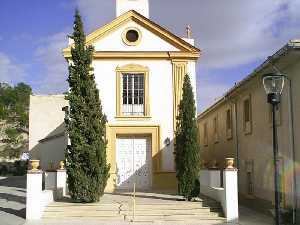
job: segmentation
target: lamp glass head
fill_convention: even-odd
[[[280,96],[282,93],[284,85],[285,80],[285,76],[280,74],[267,74],[263,76],[263,82],[264,88],[265,90],[267,95],[271,94]]]

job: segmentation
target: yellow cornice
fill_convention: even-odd
[[[149,70],[149,68],[148,67],[137,64],[127,64],[127,65],[119,67],[116,68],[116,71],[119,72],[148,72]]]
[[[157,35],[166,41],[175,46],[179,49],[184,52],[190,52],[200,55],[200,50],[162,27],[145,17],[133,10],[131,10],[118,17],[110,23],[107,24],[93,32],[86,37],[86,44],[91,45],[104,36],[116,29],[123,24],[129,21],[133,21],[139,24]],[[63,49],[63,54],[65,58],[70,58],[70,52],[71,46],[67,46],[69,47]]]
[[[200,52],[180,52],[156,51],[121,51],[95,51],[93,55],[94,59],[162,59],[181,60],[179,59],[186,60],[197,60],[200,56]],[[69,50],[65,50],[67,51],[64,51],[64,57],[68,59],[69,58],[71,58],[71,53]]]

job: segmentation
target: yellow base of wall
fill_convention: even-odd
[[[157,190],[162,191],[166,191],[172,193],[177,193],[178,181],[177,183],[176,173],[174,172],[154,172],[152,180],[152,186],[151,191],[155,191]],[[105,192],[110,193],[114,192],[116,189],[116,174],[112,173],[109,178],[107,184],[106,189],[105,187]]]
[[[153,189],[156,190],[169,190],[175,192],[177,192],[178,184],[175,172],[155,172],[153,178]]]

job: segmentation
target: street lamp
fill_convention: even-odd
[[[278,142],[276,120],[276,113],[275,111],[277,107],[280,102],[281,96],[283,90],[285,78],[285,76],[281,74],[277,74],[272,73],[268,74],[263,75],[263,83],[267,96],[267,100],[272,106],[272,113],[273,135],[273,145],[274,167],[275,170],[274,175],[275,197],[275,213],[276,225],[280,225],[281,221],[280,200],[281,195],[280,192],[280,176],[279,169],[278,146]]]

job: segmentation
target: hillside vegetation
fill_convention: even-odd
[[[28,150],[28,135],[29,113],[29,98],[32,91],[31,87],[24,83],[20,83],[15,86],[11,86],[5,83],[0,83],[0,158],[7,158],[11,159],[15,158],[19,158],[21,153]]]

